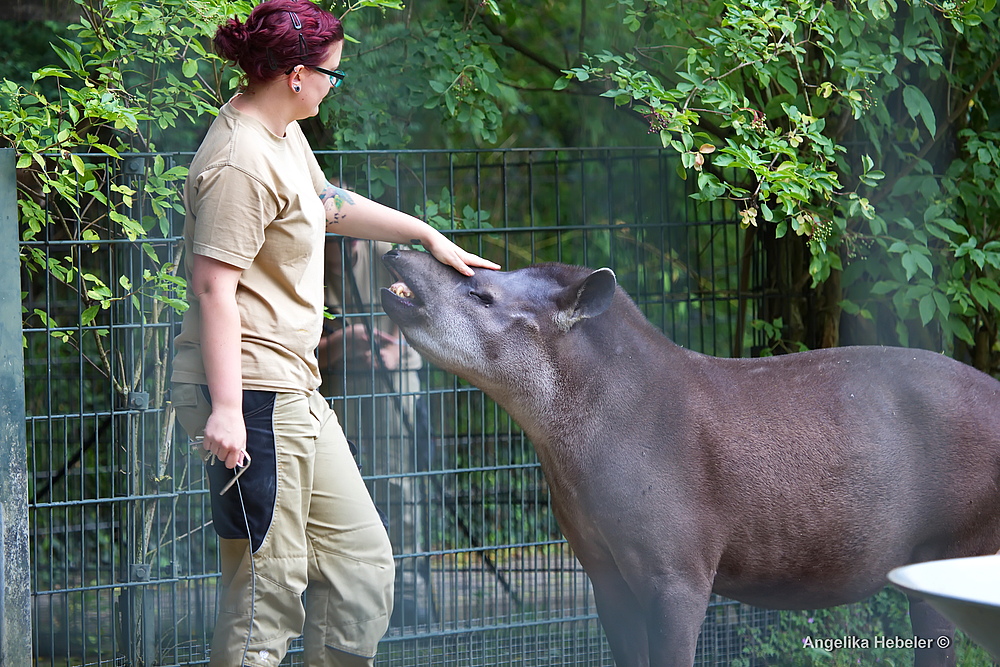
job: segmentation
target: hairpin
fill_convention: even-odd
[[[298,31],[299,49],[299,57],[301,58],[305,57],[308,49],[306,41],[302,32],[302,24],[296,12],[286,11],[294,29]]]

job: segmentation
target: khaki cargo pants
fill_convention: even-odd
[[[320,394],[305,395],[246,390],[243,401],[251,465],[223,496],[218,493],[234,474],[220,463],[208,466],[215,528],[220,537],[221,570],[219,614],[212,643],[211,666],[278,666],[294,638],[304,634],[304,659],[309,667],[372,665],[378,642],[387,629],[392,605],[394,566],[389,538],[361,477],[334,412]],[[180,424],[193,439],[201,435],[211,409],[207,390],[200,385],[176,384],[170,396]]]

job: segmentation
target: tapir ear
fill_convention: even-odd
[[[566,307],[562,308],[557,314],[557,323],[563,331],[567,331],[579,321],[599,315],[606,311],[610,306],[616,291],[616,276],[610,268],[602,268],[593,272],[577,284],[567,288],[567,292],[575,292],[575,296],[571,296]]]

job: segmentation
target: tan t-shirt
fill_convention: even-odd
[[[324,292],[324,256],[325,210],[318,194],[327,182],[297,122],[290,124],[284,137],[275,136],[262,123],[227,104],[222,107],[191,164],[185,190],[186,217],[184,231],[186,274],[191,275],[193,253],[206,256],[243,269],[236,295],[241,321],[242,368],[244,389],[311,393],[321,382],[315,351],[322,331]],[[185,313],[181,332],[176,339],[172,381],[202,384],[207,383],[200,347],[201,310],[197,297],[188,291],[189,310]]]

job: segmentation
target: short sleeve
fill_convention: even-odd
[[[242,269],[250,266],[264,242],[266,228],[275,218],[278,212],[278,201],[274,193],[261,182],[237,167],[221,166],[207,169],[196,177],[191,203],[194,220],[192,247],[194,253],[222,261]]]

